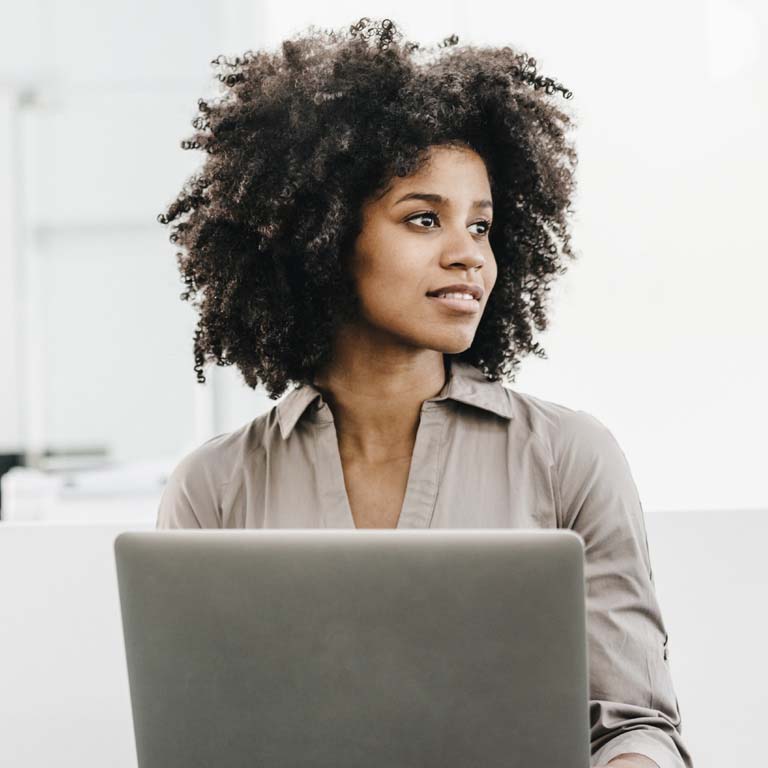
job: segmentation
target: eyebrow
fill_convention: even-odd
[[[438,204],[444,203],[450,205],[450,200],[438,194],[417,192],[411,192],[398,199],[393,206],[407,200],[416,199],[422,200],[433,203]],[[483,199],[473,202],[473,208],[493,208],[492,201],[488,199]]]

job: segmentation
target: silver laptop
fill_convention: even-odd
[[[130,532],[116,536],[115,553],[135,736],[139,768],[530,768],[534,766],[589,768],[588,673],[585,615],[583,540],[573,531],[526,529],[353,529],[254,529]]]

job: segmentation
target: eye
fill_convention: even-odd
[[[407,222],[411,222],[415,220],[427,218],[428,219],[433,219],[439,222],[439,217],[437,213],[433,211],[429,211],[416,214],[406,219]],[[484,231],[480,233],[480,236],[487,236],[491,226],[491,221],[484,219],[482,219],[470,225],[471,226],[479,225],[485,227]],[[433,229],[436,227],[426,227],[419,225],[422,229]]]

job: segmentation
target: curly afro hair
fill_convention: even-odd
[[[547,358],[545,350],[532,340],[532,328],[546,329],[545,307],[550,280],[566,271],[563,256],[574,259],[567,227],[577,158],[564,133],[573,120],[552,102],[555,90],[570,100],[572,93],[549,78],[536,75],[536,60],[511,48],[461,47],[455,35],[428,49],[405,40],[392,20],[372,21],[365,16],[346,30],[321,30],[313,25],[282,43],[280,52],[250,51],[233,59],[220,56],[212,62],[223,94],[199,102],[194,135],[180,144],[185,149],[200,149],[208,154],[202,169],[187,180],[178,196],[157,220],[171,227],[170,240],[182,249],[175,255],[187,290],[179,295],[200,312],[194,340],[195,370],[200,383],[206,358],[221,366],[236,364],[249,387],[265,386],[270,399],[277,400],[291,383],[308,383],[330,359],[335,328],[357,314],[357,297],[344,260],[361,229],[362,202],[384,193],[394,176],[404,177],[422,168],[431,145],[472,147],[485,161],[494,202],[494,225],[489,237],[498,268],[497,280],[470,348],[453,357],[478,367],[491,382],[515,372],[524,354]]]

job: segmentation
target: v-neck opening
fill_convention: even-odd
[[[448,414],[442,403],[425,401],[422,407],[404,495],[397,524],[393,530],[428,528],[431,522],[437,498],[440,471],[443,461],[442,434],[447,422]],[[318,501],[321,507],[321,519],[323,527],[362,530],[372,530],[356,526],[345,482],[337,435],[332,415],[325,402],[314,415],[320,418],[316,421],[315,440],[318,492]]]

